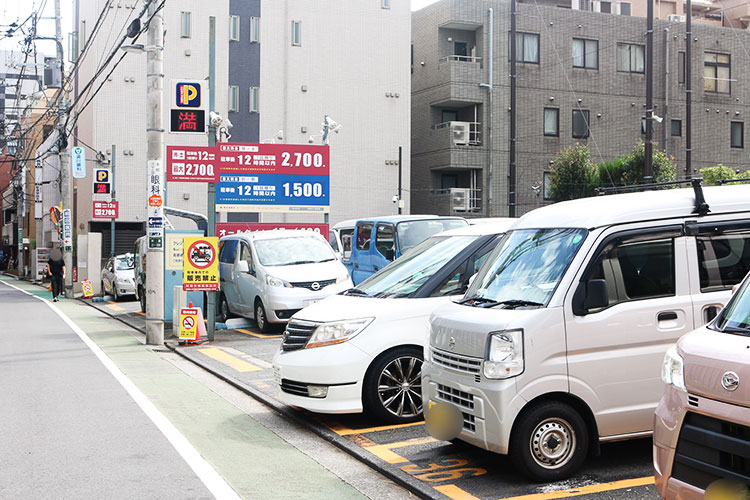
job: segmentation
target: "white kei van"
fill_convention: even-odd
[[[656,407],[663,390],[660,375],[665,352],[682,335],[712,319],[730,297],[731,289],[750,269],[750,186],[701,187],[694,183],[694,189],[676,189],[613,195],[560,203],[525,214],[490,255],[463,298],[434,312],[423,368],[423,397],[430,429],[430,408],[437,403],[454,413],[460,440],[510,457],[520,471],[536,481],[551,481],[567,477],[582,465],[589,451],[598,452],[598,443],[651,435]]]

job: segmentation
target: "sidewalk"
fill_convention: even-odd
[[[141,334],[77,300],[63,300],[53,305],[72,319],[114,362],[118,367],[178,429],[198,451],[243,498],[252,499],[324,498],[329,499],[354,499],[366,497],[334,474],[196,380],[187,375],[168,360],[164,349],[144,346]],[[37,296],[47,299],[51,298],[50,292],[36,285],[4,277],[0,279]]]

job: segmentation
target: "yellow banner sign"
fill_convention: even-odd
[[[183,290],[219,290],[219,283],[218,244],[218,237],[185,237],[183,241]]]

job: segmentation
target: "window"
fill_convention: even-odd
[[[352,244],[354,229],[352,228],[350,229],[344,229],[340,230],[339,234],[341,241],[342,247],[342,260],[349,260],[352,250]]]
[[[641,134],[645,134],[646,133],[647,119],[648,118],[642,117],[641,120]]]
[[[678,84],[685,84],[685,77],[686,73],[685,64],[685,52],[681,51],[678,54]]]
[[[442,110],[442,123],[445,123],[458,120],[458,115],[457,111],[447,110]]]
[[[458,187],[458,178],[457,174],[441,174],[441,190],[449,190]]]
[[[357,237],[356,248],[359,250],[369,250],[370,246],[370,240],[372,229],[373,223],[365,223],[357,225]]]
[[[741,281],[750,270],[750,233],[723,234],[696,237],[699,263],[699,276],[701,292],[709,292],[729,289]]]
[[[183,11],[181,14],[181,38],[191,38],[191,13]]]
[[[249,113],[259,113],[259,87],[250,87],[249,92]]]
[[[551,200],[551,172],[543,172],[543,200]]]
[[[470,278],[475,275],[487,259],[501,237],[498,236],[483,246],[476,253],[461,264],[455,271],[453,275],[445,279],[431,294],[432,297],[463,294],[466,290]]]
[[[707,52],[704,55],[704,91],[718,93],[730,93],[730,74],[731,70],[730,59],[730,55]]]
[[[241,245],[240,261],[246,261],[248,265],[248,269],[251,274],[254,274],[254,266],[253,262],[252,253],[248,245],[244,241]]]
[[[76,62],[78,58],[79,47],[78,42],[78,32],[72,32],[68,34],[68,61],[72,63]]]
[[[292,43],[293,46],[301,46],[301,21],[292,21],[291,31]]]
[[[645,50],[643,45],[621,43],[617,43],[617,71],[621,72],[644,73],[645,63]]]
[[[544,112],[543,119],[544,123],[543,128],[543,132],[545,136],[559,136],[559,108],[544,108]]]
[[[395,260],[395,250],[394,225],[379,223],[376,230],[376,250],[388,260]]]
[[[539,35],[531,33],[516,33],[516,62],[539,64]],[[510,58],[510,43],[509,45],[509,60]]]
[[[82,53],[86,45],[87,39],[87,29],[86,22],[87,21],[83,20],[81,22],[79,34],[79,41],[78,39],[79,44],[79,48]]]
[[[573,110],[572,117],[572,138],[587,138],[589,135],[589,110]]]
[[[381,8],[386,9],[390,9],[390,0],[381,0]]]
[[[744,122],[736,122],[732,121],[730,130],[731,140],[730,138],[732,148],[744,148]]]
[[[598,41],[596,40],[573,38],[572,45],[572,49],[573,67],[591,69],[598,69]]]
[[[220,262],[225,263],[234,264],[235,260],[236,252],[238,244],[238,240],[229,239],[231,240],[226,240],[221,243],[219,251],[219,258]]]
[[[334,231],[329,231],[329,243],[334,251],[335,252],[340,252],[340,250],[337,239],[336,240],[336,235]]]
[[[250,17],[250,43],[260,43],[260,17]]]
[[[631,14],[631,2],[624,2],[620,1],[622,2],[617,2],[619,5],[619,14],[625,16],[630,16]]]
[[[671,136],[675,136],[677,137],[681,136],[682,130],[682,124],[681,120],[672,119],[671,122]]]
[[[237,112],[239,109],[239,87],[230,85],[229,88],[229,98],[228,107],[230,112]]]
[[[597,258],[595,267],[590,271],[584,281],[595,279],[602,279],[606,281],[610,307],[622,302],[676,295],[674,241],[672,234],[662,233],[663,234],[644,235],[627,238],[614,238],[601,249]]]
[[[230,15],[230,30],[229,28],[230,35],[230,41],[240,41],[240,17],[235,15]]]

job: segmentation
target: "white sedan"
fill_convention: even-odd
[[[101,272],[101,289],[103,294],[111,294],[116,302],[121,296],[131,295],[135,296],[134,273],[134,255],[129,253],[116,256],[109,259]]]

